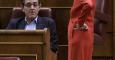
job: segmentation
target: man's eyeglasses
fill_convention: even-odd
[[[26,3],[28,4],[24,4],[24,6],[29,7],[31,7],[33,5],[35,7],[36,7],[40,4],[36,3]]]

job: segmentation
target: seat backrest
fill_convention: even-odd
[[[19,7],[14,7],[12,11],[12,14],[11,18],[15,18],[24,17],[25,15],[21,8]],[[38,16],[45,17],[51,17],[51,9],[49,8],[40,8],[40,11],[38,12]]]
[[[103,11],[104,5],[104,0],[96,0],[96,12],[94,22],[94,32],[98,34],[101,34],[102,28],[102,24],[107,22],[104,20],[104,16],[102,15],[104,15]]]
[[[105,0],[96,0],[96,10],[101,12],[105,11],[102,9],[104,9],[104,5],[105,1],[104,3]]]
[[[94,22],[94,41],[95,39],[94,44],[99,45],[97,44],[101,44],[104,45],[102,43],[106,37],[107,35],[105,34],[107,34],[106,31],[107,26],[106,28],[105,25],[108,26],[108,24],[112,19],[113,18],[109,15],[105,13],[104,14],[105,0],[96,0],[96,12]],[[107,38],[108,38],[109,37],[107,37]]]

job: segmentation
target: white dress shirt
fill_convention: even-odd
[[[38,17],[37,17],[30,23],[28,23],[28,22],[25,17],[25,20],[27,23],[25,27],[25,30],[36,30],[36,25]]]

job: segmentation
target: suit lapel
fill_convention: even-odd
[[[45,26],[44,25],[41,17],[38,17],[36,25],[36,29],[44,29]]]
[[[22,22],[21,20],[18,28],[21,29],[25,29],[26,23],[26,22],[23,18]]]

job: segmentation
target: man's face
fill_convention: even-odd
[[[23,12],[25,12],[26,17],[29,18],[35,18],[38,14],[38,12],[40,8],[38,1],[39,0],[25,0],[24,7],[23,8]]]

